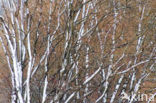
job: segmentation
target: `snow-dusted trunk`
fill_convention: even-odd
[[[139,37],[137,41],[136,50],[134,62],[134,66],[135,65],[137,64],[138,54],[142,53],[141,52],[142,42],[143,44],[144,39],[144,35],[141,35],[142,29],[142,24],[144,16],[145,9],[146,5],[144,4],[142,8],[141,3],[141,1],[139,1],[139,13],[141,13],[141,16],[139,18],[138,30],[137,34]],[[136,71],[134,67],[133,70],[133,71],[131,79],[130,88],[131,90],[134,86],[135,89],[132,94],[132,99],[131,97],[130,103],[132,103],[135,97],[137,92],[138,92],[142,79],[141,78],[143,77],[140,78],[136,84],[135,86],[134,82],[136,81]]]
[[[89,69],[88,71],[89,67],[88,69],[89,65],[89,47],[86,47],[86,59],[85,63],[86,67],[85,65],[86,72],[85,76],[86,74],[85,79],[86,81],[89,77],[89,72],[88,74]],[[87,94],[89,90],[88,89],[89,84],[87,83],[85,86],[85,94]],[[83,103],[86,103],[86,98],[84,98]],[[85,96],[85,95],[84,94],[84,96]]]
[[[15,29],[14,29],[16,17],[14,17],[14,12],[16,12],[17,7],[16,9],[15,2],[13,1],[7,1],[7,6],[9,9],[10,15],[11,23],[13,26],[14,27],[10,28],[9,27],[3,20],[3,28],[5,33],[4,35],[7,39],[7,41],[6,41],[9,45],[9,50],[7,52],[11,54],[11,55],[12,56],[7,59],[10,66],[9,66],[11,71],[12,77],[12,82],[13,88],[11,89],[13,89],[12,93],[13,91],[12,95],[17,95],[17,97],[13,96],[12,101],[13,102],[23,103],[23,99],[22,94],[23,90],[22,89],[23,84],[22,81],[23,77],[22,66],[22,59],[19,59],[19,57],[21,58],[26,54],[20,55],[18,57],[18,52],[20,52],[25,52],[25,49],[21,50],[20,48],[19,51],[18,51],[17,47],[18,43],[17,45],[17,40],[16,36],[19,36],[16,33]],[[21,44],[21,40],[19,40],[19,45],[22,47],[24,47]],[[5,45],[3,45],[4,49],[5,53],[6,52],[5,47],[6,49]],[[17,26],[19,27],[19,25],[17,22]],[[9,61],[12,60],[12,63]],[[17,94],[14,92],[17,91]],[[1,41],[3,42],[2,38]],[[15,89],[14,87],[15,85]],[[15,99],[16,97],[16,101]]]
[[[109,60],[109,64],[110,62],[107,73],[106,74],[105,81],[103,87],[104,85],[104,90],[102,94],[102,95],[95,101],[98,102],[102,99],[103,99],[103,103],[106,103],[107,101],[107,95],[108,95],[106,91],[107,91],[109,84],[108,78],[109,79],[112,73],[112,69],[114,61],[113,63],[114,55],[114,53],[116,49],[115,50],[116,46],[116,43],[115,38],[117,25],[118,21],[117,18],[118,14],[117,9],[117,4],[116,0],[113,0],[113,6],[114,18],[114,22],[112,26],[113,27],[112,32],[112,45],[111,54]],[[111,103],[113,101],[113,97],[112,99]],[[104,69],[103,72],[104,74]]]

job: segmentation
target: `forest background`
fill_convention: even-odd
[[[137,103],[141,102],[150,103],[154,103],[151,98],[156,97],[156,0],[31,0],[1,0],[1,2],[0,31],[0,103],[79,103]],[[149,96],[147,100],[139,101],[135,99],[139,93],[146,94]],[[126,93],[132,96],[126,100],[121,98],[123,93]]]

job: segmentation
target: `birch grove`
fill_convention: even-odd
[[[2,57],[4,62],[0,62],[0,75],[5,71],[6,77],[0,76],[0,94],[8,94],[2,102],[5,103],[9,102],[14,103],[133,103],[135,102],[152,103],[156,96],[156,28],[155,6],[156,2],[153,0],[31,0],[0,0],[1,5],[0,24],[0,48]],[[139,99],[138,94],[148,94],[148,100]],[[128,98],[123,98],[126,92]],[[1,66],[3,63],[7,67]],[[3,79],[8,79],[8,83]],[[7,92],[3,89],[7,87]]]

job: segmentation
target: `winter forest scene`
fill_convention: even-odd
[[[0,103],[156,103],[156,0],[0,0]]]

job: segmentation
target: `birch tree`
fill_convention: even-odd
[[[148,78],[155,78],[152,76],[155,71],[155,65],[156,61],[155,54],[156,53],[155,22],[154,10],[150,7],[154,1],[150,0],[147,1],[143,0],[124,0],[126,1],[118,0],[45,0],[47,1],[39,0],[35,0],[31,1],[27,0],[1,0],[3,11],[0,20],[1,27],[0,32],[0,41],[7,65],[7,70],[9,71],[11,88],[8,100],[12,103],[119,103],[125,102],[129,103],[138,102],[136,98],[140,90],[142,92],[146,91],[143,87],[147,86]],[[122,100],[122,94],[126,93],[131,96],[126,100]],[[146,102],[149,103],[155,95],[154,88],[151,93],[153,93]],[[151,83],[155,86],[155,80]]]

